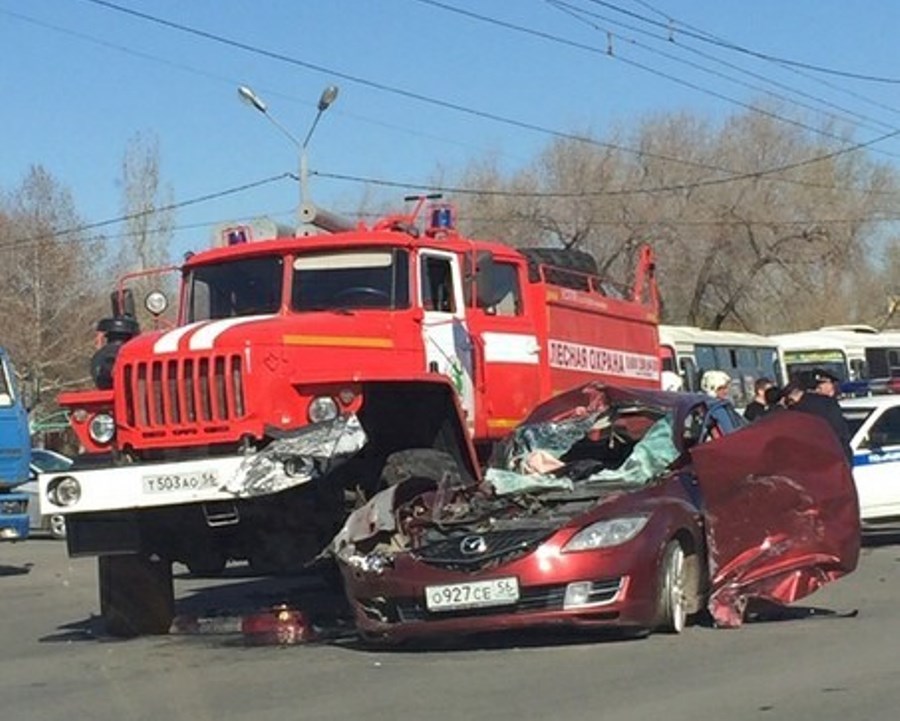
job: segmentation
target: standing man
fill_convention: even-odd
[[[766,377],[759,377],[754,384],[754,398],[747,406],[744,412],[744,418],[750,422],[761,416],[767,411],[769,404],[766,399],[767,391],[774,386],[774,382],[770,379]]]
[[[828,422],[835,433],[844,451],[848,464],[852,466],[853,453],[850,446],[851,432],[835,397],[826,395],[816,391],[817,385],[814,377],[810,380],[811,387],[804,387],[803,383],[795,377],[784,389],[783,396],[786,405],[789,410],[803,412],[818,416]]]
[[[812,380],[814,384],[814,392],[823,395],[834,398],[838,398],[840,391],[840,379],[830,372],[824,369],[818,368],[812,371]]]

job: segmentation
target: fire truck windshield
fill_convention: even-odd
[[[188,322],[253,315],[277,313],[281,303],[283,279],[283,258],[279,256],[265,256],[201,266],[192,269],[187,279],[188,297]]]
[[[395,248],[357,249],[309,253],[297,256],[293,264],[292,297],[292,310],[299,311],[354,309],[400,309],[409,307],[409,258],[406,250]]]

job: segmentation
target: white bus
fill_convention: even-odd
[[[819,329],[770,336],[781,348],[784,366],[788,377],[802,376],[817,368],[824,368],[841,379],[841,390],[843,394],[856,395],[888,390],[888,386],[900,381],[900,331],[879,331],[873,327],[861,325],[842,325],[838,326],[826,326]]]
[[[786,382],[777,343],[769,337],[743,332],[706,330],[688,326],[661,325],[659,329],[662,369],[677,373],[681,377],[684,390],[696,392],[700,390],[700,379],[704,371],[715,369],[725,371],[731,378],[731,398],[735,405],[741,409],[753,399],[755,381],[761,377],[767,377],[780,386]]]

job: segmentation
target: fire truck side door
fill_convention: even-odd
[[[541,399],[540,350],[533,309],[527,308],[523,290],[525,269],[523,264],[495,259],[490,265],[493,289],[492,298],[478,298],[470,316],[470,330],[478,338],[481,356],[477,368],[479,414],[486,420],[482,432],[494,438],[503,436],[523,419]]]
[[[419,299],[424,312],[423,321],[423,338],[427,370],[442,373],[449,378],[457,390],[470,432],[474,429],[475,408],[473,378],[472,340],[467,326],[462,287],[462,277],[459,259],[456,254],[432,249],[423,249],[419,255]]]

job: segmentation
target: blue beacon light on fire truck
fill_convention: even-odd
[[[252,236],[251,229],[244,225],[238,225],[229,227],[221,231],[221,245],[226,246],[232,246],[246,244],[251,240]]]
[[[454,230],[455,226],[455,210],[453,206],[449,204],[435,204],[431,206],[429,214],[429,224],[428,231],[431,233]]]

